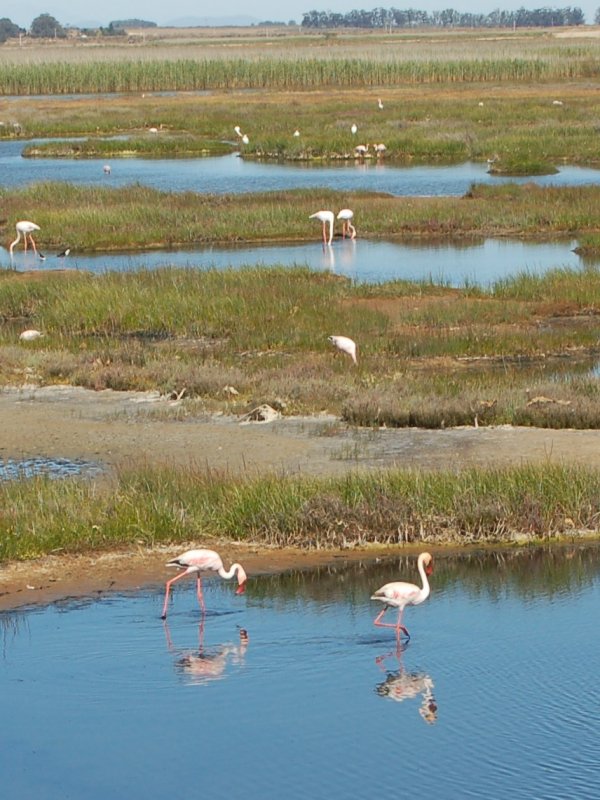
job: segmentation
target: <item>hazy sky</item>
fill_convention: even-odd
[[[411,0],[405,3],[398,0],[383,1],[347,0],[286,0],[253,0],[252,4],[244,0],[231,0],[223,5],[193,0],[171,0],[168,4],[161,0],[105,0],[98,4],[83,0],[3,0],[0,6],[0,17],[6,17],[26,28],[37,15],[48,12],[62,24],[78,24],[84,22],[97,22],[106,26],[113,19],[140,18],[164,24],[182,17],[205,17],[241,15],[254,17],[258,20],[301,21],[303,13],[314,9],[345,13],[355,9],[371,9],[376,7],[405,9],[412,8],[429,11],[453,8],[459,11],[473,11],[473,0]],[[497,8],[504,10],[514,10],[520,7],[531,9],[550,7],[554,8],[577,7],[581,8],[588,24],[592,24],[596,11],[600,6],[600,0],[546,2],[542,0],[483,0],[475,6],[482,13],[488,13]]]

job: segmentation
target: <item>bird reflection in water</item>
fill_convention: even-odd
[[[194,685],[202,685],[226,677],[228,663],[238,667],[243,666],[245,654],[249,644],[249,638],[247,630],[239,627],[239,643],[224,643],[208,647],[204,646],[204,620],[203,618],[198,627],[199,645],[197,650],[182,650],[174,648],[166,620],[164,623],[167,646],[170,652],[178,654],[174,664],[176,671],[186,677],[186,683]]]
[[[378,695],[399,702],[421,696],[421,703],[419,709],[419,714],[426,723],[431,725],[437,721],[438,713],[438,707],[433,693],[434,683],[432,679],[428,674],[421,672],[407,672],[402,663],[402,653],[406,645],[400,645],[396,650],[378,657],[375,662],[387,675],[384,681],[376,685],[375,690]],[[397,659],[398,669],[394,671],[388,671],[384,664],[391,656]]]

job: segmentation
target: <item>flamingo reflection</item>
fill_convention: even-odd
[[[396,650],[378,657],[375,662],[386,674],[386,678],[383,682],[376,685],[375,690],[378,695],[388,698],[397,702],[401,702],[421,696],[421,702],[418,713],[427,724],[433,724],[437,721],[438,707],[433,693],[434,683],[431,677],[423,672],[407,672],[402,663],[403,645],[399,645]],[[396,657],[399,669],[389,672],[384,665],[385,661],[391,657]]]
[[[204,619],[199,623],[198,634],[199,642],[197,650],[186,650],[178,649],[173,646],[168,624],[164,621],[165,634],[169,651],[178,655],[174,663],[176,671],[184,675],[189,684],[202,685],[226,677],[226,669],[229,663],[238,667],[243,665],[245,655],[249,642],[248,630],[239,627],[239,640],[238,644],[230,643],[224,643],[208,647],[204,646]]]

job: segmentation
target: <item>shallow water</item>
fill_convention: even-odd
[[[389,580],[414,575],[414,556],[377,563],[339,563],[335,568],[251,578],[243,598],[220,580],[204,582],[208,611],[200,645],[199,614],[192,580],[177,587],[166,627],[159,619],[163,588],[2,615],[2,713],[6,734],[0,756],[3,785],[8,797],[45,799],[126,797],[163,798],[168,793],[213,797],[362,798],[373,796],[522,799],[597,798],[600,791],[600,743],[596,731],[600,700],[597,677],[600,664],[596,627],[600,595],[600,551],[597,547],[491,553],[437,558],[431,598],[405,615],[413,639],[397,655],[393,633],[372,627],[376,605],[367,598],[374,589]],[[241,643],[238,625],[249,631],[249,643]]]
[[[550,186],[596,184],[600,182],[600,170],[564,165],[556,175],[511,178],[488,175],[488,164],[471,162],[442,166],[392,166],[386,163],[347,163],[326,166],[313,164],[281,164],[244,159],[235,154],[225,156],[190,159],[161,159],[123,158],[110,160],[111,175],[104,175],[103,167],[107,159],[64,159],[22,158],[21,151],[36,140],[11,141],[0,141],[0,171],[3,186],[18,187],[41,181],[58,181],[76,184],[121,186],[137,183],[165,191],[192,191],[215,194],[260,192],[285,189],[325,187],[339,191],[378,191],[397,195],[420,196],[461,196],[475,183],[494,184],[510,182],[534,182],[539,185]]]
[[[32,253],[16,252],[12,262],[5,248],[0,248],[0,266],[26,270],[78,269],[99,273],[110,271],[131,271],[171,266],[199,269],[239,268],[249,265],[269,266],[274,265],[292,266],[305,265],[317,271],[329,271],[362,282],[374,283],[397,279],[429,280],[456,286],[479,284],[485,286],[496,280],[521,272],[536,274],[558,267],[582,268],[585,263],[573,250],[577,243],[573,241],[539,243],[490,239],[470,244],[437,243],[429,245],[374,241],[359,239],[353,241],[337,239],[331,246],[325,247],[317,241],[300,245],[264,245],[222,248],[208,247],[195,250],[159,251],[135,253],[84,254],[72,253],[64,259],[47,252],[45,261],[41,261]],[[587,259],[584,266],[593,266]]]
[[[101,466],[94,462],[77,459],[39,457],[25,459],[0,459],[0,481],[9,480],[17,480],[37,476],[46,476],[52,478],[61,478],[79,476],[96,477],[104,470]]]

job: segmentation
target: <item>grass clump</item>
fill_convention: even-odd
[[[251,479],[236,479],[191,468],[183,470],[143,467],[120,473],[115,484],[68,479],[60,481],[36,478],[0,483],[3,513],[0,517],[0,561],[31,558],[54,552],[82,552],[138,544],[151,545],[215,539],[315,549],[363,546],[367,544],[510,542],[523,533],[534,539],[548,539],[580,529],[597,531],[600,509],[600,476],[598,471],[579,467],[545,465],[458,472],[426,472],[393,470],[375,474],[350,474],[342,478],[316,479],[273,476]]]

